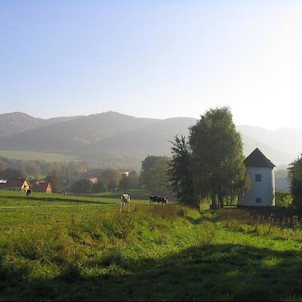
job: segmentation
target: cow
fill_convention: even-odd
[[[159,203],[166,204],[167,202],[167,197],[163,197],[155,195],[151,195],[150,197],[149,195],[149,203],[153,202],[154,203],[158,202]]]
[[[124,193],[124,194],[121,195],[121,204],[122,206],[126,206],[130,204],[130,199],[131,199],[129,195],[129,194]]]
[[[158,202],[163,203],[161,204],[166,204],[168,202],[168,198],[167,197],[163,197],[159,196],[158,198]]]
[[[149,195],[149,203],[154,202],[154,203],[157,202],[158,198],[159,197],[155,195],[151,195],[150,197]]]
[[[27,197],[31,196],[31,192],[32,194],[31,189],[29,189],[26,191],[26,195]]]

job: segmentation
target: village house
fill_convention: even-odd
[[[22,177],[17,177],[19,178],[9,178],[5,181],[1,181],[0,184],[0,189],[4,190],[17,191],[22,191],[26,192],[29,188],[30,187],[29,184],[26,179]]]
[[[85,179],[89,180],[90,182],[94,184],[98,183],[99,179],[100,179],[102,174],[106,169],[89,169],[91,170],[86,170],[81,173],[82,174],[75,175],[71,175],[69,186],[71,186],[74,182]],[[124,170],[121,170],[120,173],[121,177],[129,176],[129,172]]]
[[[50,183],[48,182],[43,181],[39,181],[32,184],[34,185],[31,186],[31,190],[34,192],[41,192],[48,193],[52,193],[52,188]]]

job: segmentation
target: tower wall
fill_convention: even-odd
[[[238,201],[238,206],[255,206],[259,207],[266,206],[275,206],[275,186],[274,169],[267,167],[247,167],[246,170],[251,182],[251,186],[249,191]]]

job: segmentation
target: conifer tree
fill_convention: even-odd
[[[192,156],[190,147],[185,137],[181,135],[180,138],[177,134],[174,141],[170,141],[173,145],[171,149],[172,153],[172,159],[169,163],[168,175],[170,181],[170,185],[178,200],[182,201],[181,202],[189,204],[193,206],[198,206],[198,202],[199,202],[194,193],[193,179],[192,168]]]

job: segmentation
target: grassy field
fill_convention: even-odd
[[[30,160],[39,160],[47,162],[66,162],[74,160],[77,160],[77,158],[70,156],[65,156],[60,154],[54,153],[37,152],[29,151],[24,151],[4,150],[0,150],[0,156],[10,159],[23,160],[25,161]]]
[[[290,209],[258,210],[250,210],[233,208],[214,211],[205,210],[201,212],[176,204],[149,204],[144,200],[133,200],[129,206],[121,208],[118,198],[84,197],[55,194],[34,194],[29,198],[22,193],[0,191],[0,301],[248,301],[302,301],[302,224],[299,217],[290,213]]]

